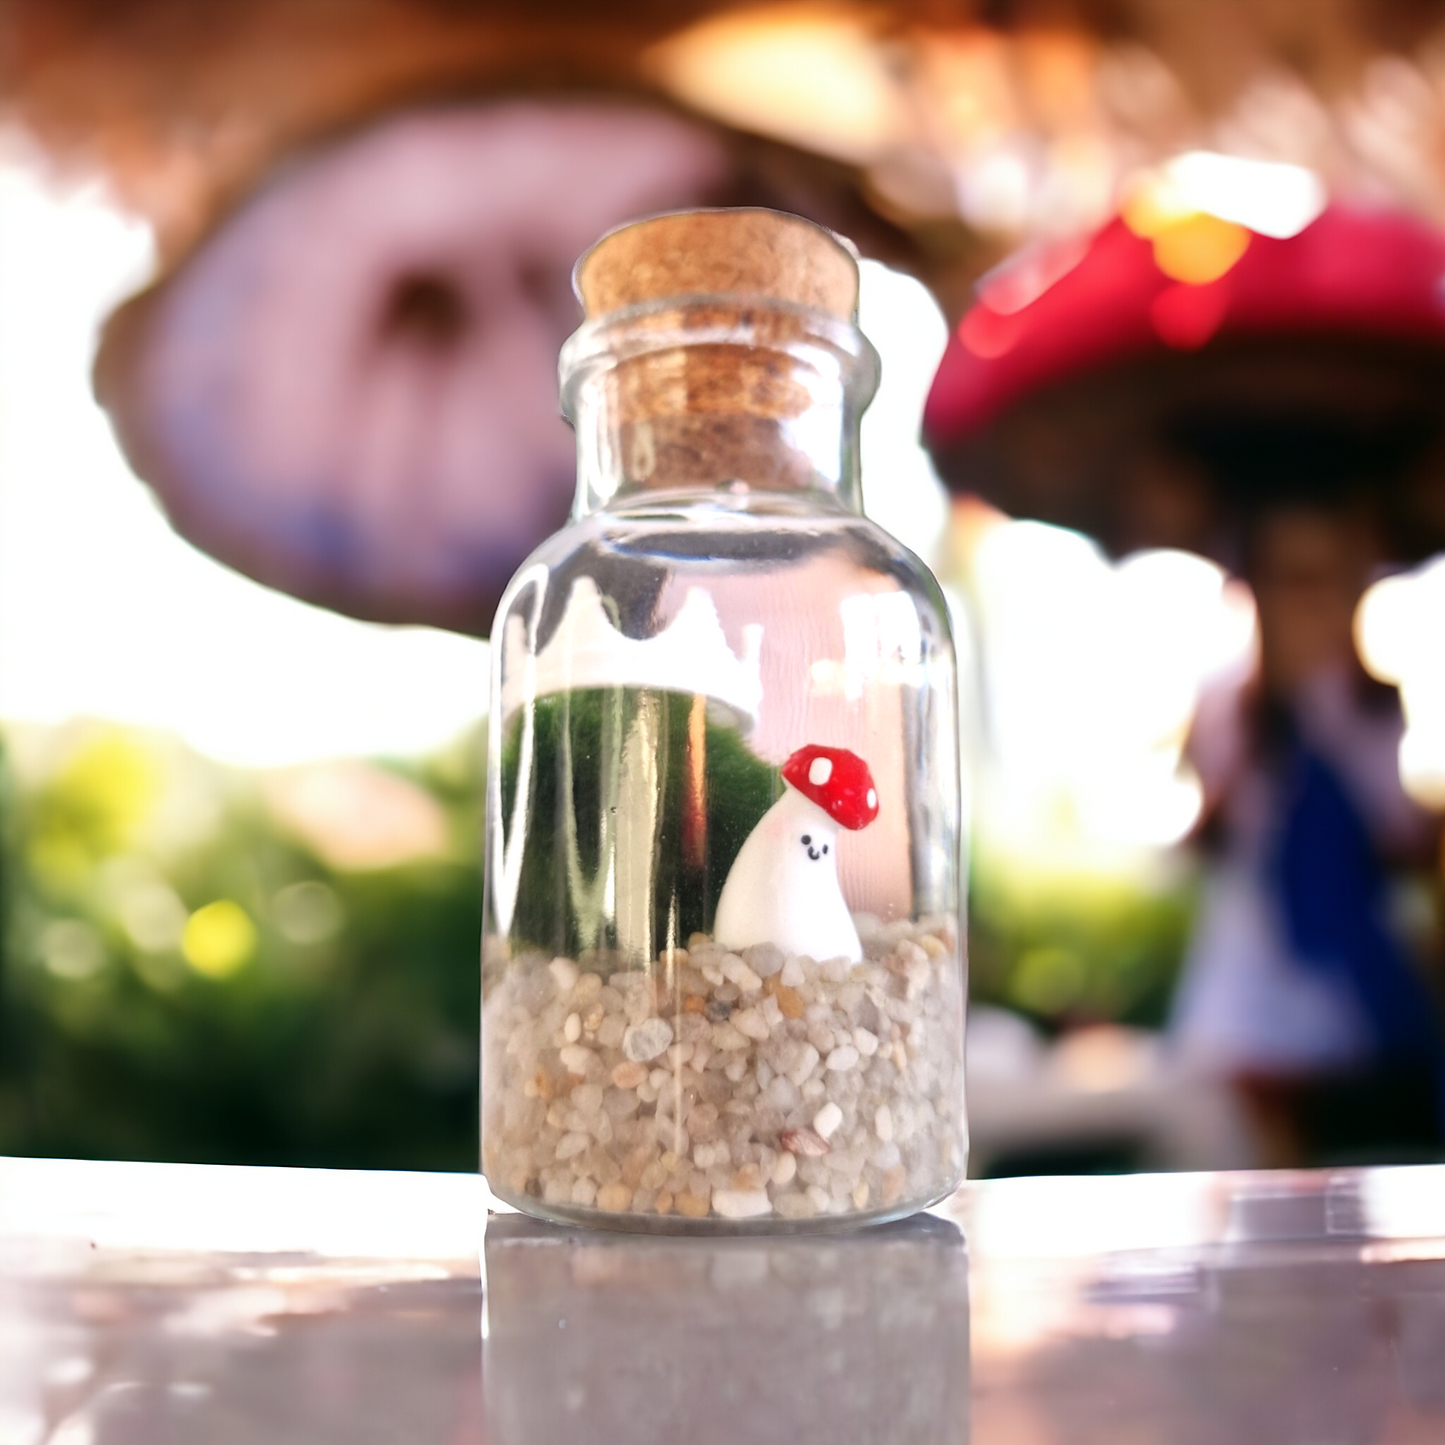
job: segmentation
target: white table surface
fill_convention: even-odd
[[[936,1212],[899,1225],[835,1236],[709,1242],[558,1229],[498,1211],[477,1177],[0,1159],[0,1445],[166,1445],[170,1442],[498,1442],[502,1445],[710,1445],[715,1442],[1035,1445],[1114,1444],[1424,1445],[1445,1442],[1445,1168],[1280,1175],[1177,1175],[1002,1181],[966,1187]]]

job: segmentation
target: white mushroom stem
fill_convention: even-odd
[[[724,946],[735,951],[758,943],[773,943],[786,952],[822,959],[842,956],[858,962],[862,955],[860,939],[840,889],[837,872],[838,826],[824,810],[789,785],[744,842],[723,886],[714,923],[714,937]]]

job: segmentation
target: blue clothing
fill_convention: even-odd
[[[1284,774],[1287,779],[1285,817],[1273,863],[1289,938],[1302,963],[1351,992],[1370,1028],[1375,1063],[1386,1066],[1429,1064],[1439,1069],[1443,1050],[1433,999],[1401,948],[1382,924],[1388,878],[1364,820],[1333,767],[1296,737],[1290,742]]]

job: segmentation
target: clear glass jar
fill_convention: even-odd
[[[646,300],[584,323],[562,352],[563,402],[579,438],[576,519],[535,553],[504,595],[494,630],[484,919],[481,1101],[484,1174],[501,1199],[543,1218],[660,1231],[778,1231],[902,1217],[948,1194],[964,1176],[962,871],[955,655],[943,595],[924,564],[861,514],[857,425],[877,382],[877,356],[852,321],[786,300],[727,294]]]

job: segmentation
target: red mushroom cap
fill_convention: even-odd
[[[872,822],[879,812],[876,787],[866,762],[856,754],[846,749],[807,745],[794,752],[783,765],[782,774],[785,781],[826,812],[843,827],[857,831]]]
[[[952,334],[925,407],[923,431],[930,446],[946,448],[968,437],[1027,396],[1118,362],[1194,350],[1211,342],[1275,336],[1384,338],[1437,348],[1445,343],[1445,309],[1441,306],[1440,279],[1445,266],[1445,233],[1425,219],[1390,210],[1334,205],[1294,236],[1282,239],[1250,233],[1244,253],[1223,277],[1198,286],[1172,281],[1156,263],[1153,243],[1115,218],[1078,249],[1059,247],[1060,275],[1024,305],[1006,310],[990,307],[988,290]]]

